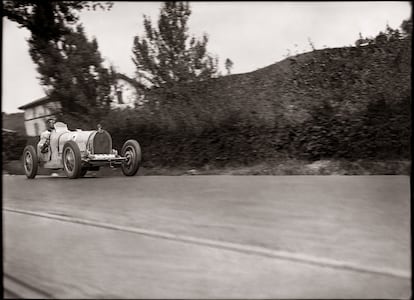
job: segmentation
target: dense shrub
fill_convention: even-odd
[[[396,38],[392,33],[365,46],[318,50],[293,57],[268,67],[250,73],[227,76],[198,83],[178,86],[166,91],[161,88],[152,91],[147,97],[150,101],[140,109],[111,112],[102,123],[112,133],[115,145],[119,148],[126,139],[133,138],[139,141],[143,149],[144,162],[148,166],[180,166],[197,167],[205,165],[225,166],[230,165],[243,165],[284,158],[314,160],[327,159],[367,160],[410,159],[411,112],[411,39]]]
[[[27,141],[27,137],[24,136],[15,132],[3,132],[2,135],[2,154],[3,164],[9,161],[14,160],[19,160],[22,154]]]

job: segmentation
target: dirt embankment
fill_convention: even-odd
[[[166,175],[170,176],[191,175],[411,175],[411,161],[365,161],[361,160],[352,162],[348,161],[330,160],[323,160],[312,162],[296,160],[287,160],[282,162],[263,163],[247,166],[218,168],[207,165],[201,168],[180,167],[176,168],[158,167],[148,168],[142,167],[137,174],[143,176],[148,175]],[[18,175],[24,175],[23,167],[21,161],[12,161],[3,165],[3,174]],[[97,176],[122,176],[121,170],[112,168],[102,168],[97,172],[89,172]],[[64,175],[63,171],[58,171],[43,169],[39,168],[39,175],[51,175],[55,173],[59,175]]]

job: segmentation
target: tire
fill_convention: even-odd
[[[62,155],[62,161],[64,170],[68,178],[73,179],[79,178],[81,174],[82,170],[81,161],[81,154],[78,145],[73,141],[69,141],[67,142],[66,142],[63,148]]]
[[[128,158],[128,160],[121,165],[121,167],[122,171],[125,176],[133,176],[137,173],[141,163],[142,154],[141,153],[141,149],[139,143],[135,140],[127,140],[124,144],[121,151],[121,155]]]
[[[31,145],[29,145],[24,148],[23,155],[23,166],[25,173],[26,177],[29,179],[34,179],[37,174],[38,168],[38,159],[35,147]]]

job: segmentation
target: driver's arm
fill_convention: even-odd
[[[40,149],[43,154],[44,152],[48,148],[49,144],[50,136],[50,132],[48,131],[46,131],[41,134],[39,144],[38,144]]]

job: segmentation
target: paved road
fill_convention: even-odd
[[[4,269],[6,273],[37,287],[56,298],[80,297],[181,298],[408,298],[410,294],[410,219],[409,178],[405,176],[187,176],[174,177],[142,176],[130,178],[89,178],[70,180],[64,178],[44,177],[28,180],[20,176],[7,176],[3,178],[4,238]]]

